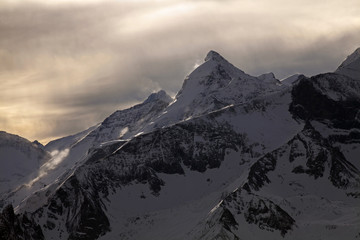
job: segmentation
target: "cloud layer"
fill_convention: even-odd
[[[13,1],[0,2],[0,129],[19,134],[32,140],[39,139],[45,142],[53,138],[77,132],[101,121],[112,112],[143,100],[151,92],[164,89],[174,95],[180,88],[184,78],[204,57],[210,49],[216,50],[231,62],[249,74],[256,75],[272,70],[279,79],[294,73],[313,74],[335,70],[344,58],[360,45],[360,7],[357,0],[297,1],[273,0],[245,1],[180,1],[176,0],[160,1],[130,1],[124,0],[110,1],[50,1]]]

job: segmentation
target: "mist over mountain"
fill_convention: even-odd
[[[359,223],[360,171],[360,56],[358,48],[333,72],[307,77],[299,73],[280,81],[272,72],[253,77],[233,65],[213,49],[206,55],[204,62],[185,78],[182,87],[173,99],[163,90],[152,94],[141,103],[130,108],[116,111],[100,123],[79,133],[50,142],[45,146],[4,132],[0,133],[1,186],[0,205],[0,239],[174,239],[214,240],[219,239],[360,239]]]

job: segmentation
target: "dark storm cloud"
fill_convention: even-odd
[[[216,50],[236,66],[253,75],[272,71],[279,78],[298,72],[308,75],[335,70],[342,60],[359,45],[360,33],[360,21],[356,1],[322,1],[316,2],[305,0],[298,4],[284,0],[268,1],[202,1],[94,1],[90,3],[67,1],[55,1],[50,6],[39,0],[20,4],[7,2],[0,4],[0,94],[0,129],[20,134],[31,139],[48,139],[77,132],[99,122],[114,111],[144,100],[151,92],[164,89],[174,95],[180,88],[185,77],[205,56],[210,49]]]

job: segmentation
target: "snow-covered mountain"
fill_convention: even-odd
[[[50,152],[56,150],[61,150],[74,147],[85,140],[89,140],[93,146],[109,141],[121,139],[126,139],[141,131],[144,126],[150,122],[156,116],[173,100],[165,91],[162,90],[156,93],[153,93],[142,103],[125,110],[118,110],[112,114],[101,123],[79,133],[52,141],[45,146],[45,149]]]
[[[156,93],[152,93],[143,103],[130,108],[125,110],[120,110],[115,112],[103,121],[101,125],[96,130],[91,132],[88,136],[94,138],[95,145],[109,141],[119,139],[128,139],[142,132],[144,127],[153,121],[169,104],[173,99],[164,91],[162,90]]]
[[[175,97],[175,99],[156,120],[154,123],[146,128],[147,132],[157,127],[167,126],[187,119],[214,111],[233,104],[238,104],[246,102],[260,96],[269,95],[282,89],[280,81],[276,79],[273,73],[264,74],[258,77],[254,77],[247,74],[234,66],[225,59],[218,53],[214,51],[210,51],[206,56],[203,63],[190,74],[185,79],[182,87]]]
[[[31,179],[26,181],[18,182],[18,187],[14,189],[7,194],[0,196],[0,201],[13,204],[16,206],[23,200],[32,193],[54,183],[60,183],[70,175],[72,171],[86,159],[93,148],[114,144],[123,144],[127,138],[132,136],[137,133],[164,109],[172,100],[163,90],[150,95],[143,103],[136,105],[128,109],[116,111],[101,123],[79,133],[50,142],[43,148],[51,153],[51,159],[31,175]]]
[[[360,48],[357,48],[352,54],[347,57],[343,63],[339,66],[335,72],[358,80],[360,79]]]
[[[37,143],[33,143],[19,136],[0,131],[0,195],[1,195],[14,188],[21,182],[30,180],[30,175],[35,172],[39,170],[40,166],[50,159],[51,156],[45,151]],[[0,200],[0,202],[0,208],[2,205]]]
[[[355,239],[360,237],[359,224],[360,168],[360,81],[355,75],[341,72],[322,74],[309,78],[299,74],[282,83],[271,73],[253,77],[236,68],[216,52],[210,51],[202,64],[189,75],[173,101],[164,91],[153,94],[144,102],[131,108],[115,112],[100,124],[86,131],[48,144],[45,148],[56,153],[49,161],[54,162],[55,156],[62,156],[44,175],[34,179],[30,187],[34,194],[19,189],[3,200],[15,204],[15,216],[11,206],[7,207],[0,216],[0,236],[15,237],[14,232],[27,239],[198,239]],[[339,69],[350,64],[344,62]],[[357,59],[351,58],[350,65]]]
[[[281,81],[281,85],[282,84],[290,86],[294,84],[302,75],[300,74],[296,74],[289,76],[279,81]]]
[[[196,239],[278,239],[282,237],[286,239],[356,239],[359,235],[359,228],[360,165],[359,159],[360,147],[360,122],[357,117],[360,109],[360,82],[346,77],[340,77],[333,73],[329,73],[308,78],[303,77],[292,90],[292,101],[290,105],[290,110],[294,118],[305,122],[303,129],[287,142],[276,149],[267,153],[252,164],[250,168],[245,181],[214,208],[204,222],[192,232]],[[254,233],[254,227],[242,227],[250,223],[265,231]]]
[[[65,150],[66,149],[68,149],[75,145],[82,140],[91,132],[99,126],[100,125],[96,125],[89,128],[84,131],[77,133],[76,134],[64,137],[51,141],[44,146],[44,149],[49,152]]]

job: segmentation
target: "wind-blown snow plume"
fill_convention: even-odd
[[[55,168],[67,157],[69,153],[69,149],[68,148],[60,151],[58,150],[53,150],[55,151],[51,152],[52,158],[41,166],[37,176],[27,184],[26,185],[30,187],[33,183],[37,181],[41,178],[47,175],[47,174],[49,170],[53,170]]]

